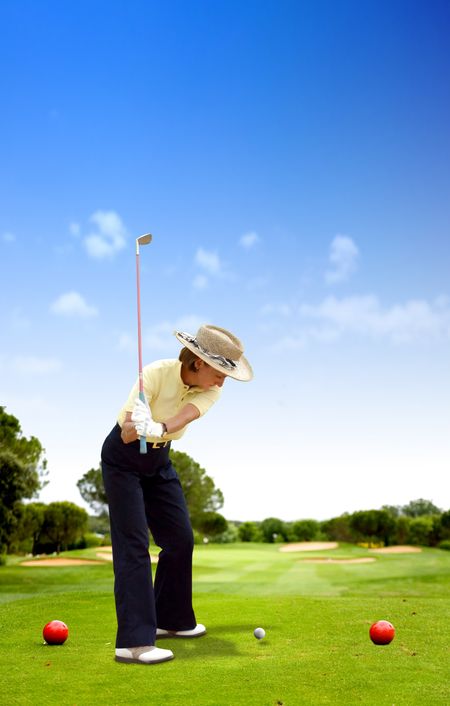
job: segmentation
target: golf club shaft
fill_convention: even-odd
[[[145,398],[143,382],[142,344],[141,321],[140,292],[140,273],[139,250],[139,246],[137,243],[136,250],[136,270],[137,292],[137,311],[138,333],[138,351],[139,373],[139,397],[141,401],[145,403]],[[147,454],[147,445],[145,436],[140,436],[140,454]]]

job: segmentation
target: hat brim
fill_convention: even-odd
[[[239,381],[250,381],[253,377],[253,371],[251,366],[247,359],[242,355],[232,368],[228,368],[207,354],[194,343],[196,337],[187,335],[182,332],[175,331],[174,334],[180,343],[213,368],[223,374]]]

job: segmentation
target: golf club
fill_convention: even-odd
[[[142,402],[146,402],[145,398],[143,382],[142,344],[141,323],[140,290],[140,274],[139,251],[139,246],[149,244],[152,240],[152,235],[148,233],[141,236],[136,239],[136,270],[137,292],[137,312],[138,334],[138,349],[139,371],[139,397]],[[140,436],[140,454],[146,454],[147,452],[146,436]]]

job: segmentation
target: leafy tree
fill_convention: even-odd
[[[292,525],[292,530],[293,536],[296,541],[311,541],[315,539],[319,533],[320,525],[318,521],[311,519],[306,519],[304,520],[299,520],[295,521]]]
[[[385,510],[369,510],[367,511],[361,511],[353,513],[350,517],[350,525],[354,531],[363,538],[368,540],[370,544],[376,540],[381,540],[386,545],[390,545],[396,525],[396,522],[392,515]]]
[[[237,542],[239,537],[238,532],[238,528],[236,524],[232,522],[227,522],[227,526],[226,530],[222,533],[214,536],[212,539],[213,542],[223,544],[228,543],[232,543]]]
[[[213,480],[206,474],[205,470],[186,453],[170,450],[170,456],[171,460],[178,474],[185,496],[193,527],[196,528],[201,522],[201,518],[204,513],[211,512],[217,512],[223,505],[224,500],[222,492],[216,487]]]
[[[377,523],[377,537],[383,541],[385,546],[393,545],[394,541],[395,533],[397,521],[388,511],[384,510],[378,510],[377,513],[378,522]]]
[[[396,526],[395,530],[394,541],[395,544],[403,545],[408,543],[409,539],[409,530],[411,518],[403,515],[400,515],[396,522]]]
[[[266,518],[261,522],[260,527],[262,534],[264,542],[272,543],[282,541],[286,541],[285,524],[281,519],[275,518]]]
[[[261,542],[263,539],[262,533],[258,524],[251,521],[247,521],[238,526],[238,535],[241,542]]]
[[[419,499],[410,502],[406,505],[402,507],[402,511],[406,516],[414,518],[417,517],[426,516],[437,515],[441,514],[441,510],[430,501],[423,499]]]
[[[16,507],[16,515],[17,523],[14,531],[9,538],[8,551],[12,553],[30,552],[34,554],[38,553],[37,549],[42,531],[44,521],[46,505],[42,503],[37,502],[35,503],[21,504]]]
[[[383,505],[381,509],[387,512],[393,517],[397,518],[401,516],[402,510],[401,506],[385,505]]]
[[[82,537],[88,526],[88,515],[86,511],[73,503],[67,501],[50,503],[45,509],[42,539],[48,539],[55,547],[56,552],[59,554],[62,549],[67,549],[68,545],[72,544]]]
[[[353,531],[358,535],[360,540],[366,539],[369,541],[369,545],[373,542],[376,536],[377,522],[375,514],[376,511],[356,511],[350,517],[350,525]]]
[[[196,529],[208,536],[214,537],[223,533],[227,530],[228,526],[226,518],[219,513],[210,511],[201,514],[199,516]]]
[[[26,477],[23,480],[23,486],[28,494],[23,497],[32,497],[34,493],[46,484],[43,479],[46,473],[46,462],[43,457],[44,451],[41,444],[37,438],[32,436],[28,439],[24,437],[18,419],[12,415],[7,414],[4,407],[0,405],[0,453],[9,452],[23,464]]]
[[[0,554],[5,552],[8,544],[15,531],[17,524],[17,519],[18,507],[25,491],[23,484],[23,466],[12,453],[5,451],[0,454]]]
[[[7,414],[4,407],[0,405],[0,553],[5,550],[17,526],[20,502],[25,498],[32,498],[45,484],[46,462],[43,456],[44,450],[36,437],[23,438],[19,420],[12,415]]]
[[[88,523],[88,532],[100,535],[107,535],[110,531],[110,526],[109,517],[107,514],[103,514],[99,516],[90,515]]]
[[[108,506],[106,494],[103,481],[101,467],[97,468],[92,468],[83,475],[81,479],[77,482],[77,486],[84,501],[93,509],[94,513],[100,516],[106,515]]]
[[[411,518],[409,526],[409,542],[414,545],[430,546],[432,544],[432,540],[434,528],[433,519],[431,516],[419,516]]]
[[[350,542],[354,541],[354,534],[350,524],[350,515],[346,513],[342,515],[320,523],[321,532],[331,541],[344,542]]]
[[[432,519],[432,531],[429,538],[429,545],[434,547],[438,545],[441,540],[445,539],[446,535],[445,531],[442,525],[442,515],[433,515],[431,519]]]
[[[204,469],[187,454],[170,450],[170,456],[171,460],[178,474],[186,500],[193,527],[200,530],[204,513],[214,513],[223,506],[224,501],[222,492],[216,487],[213,480],[206,473]],[[84,474],[82,478],[77,482],[77,486],[83,499],[101,518],[107,515],[107,499],[104,487],[102,473],[100,468],[92,468]]]
[[[447,539],[450,538],[450,510],[448,510],[441,515],[441,523],[443,539]]]
[[[443,527],[450,529],[450,510],[447,511],[442,513],[441,519]]]

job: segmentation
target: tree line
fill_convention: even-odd
[[[376,545],[412,544],[450,549],[450,510],[443,511],[426,499],[414,500],[403,506],[384,506],[380,509],[363,510],[322,521],[304,518],[289,523],[273,516],[260,521],[228,521],[218,511],[223,505],[223,495],[202,467],[187,454],[171,450],[170,455],[183,487],[197,543],[208,541],[223,543],[236,542],[266,542],[335,541]],[[23,437],[19,421],[0,406],[0,555],[7,553],[51,553],[74,548],[109,542],[109,525],[106,497],[100,467],[88,470],[77,483],[81,497],[92,508],[92,516],[74,503],[66,501],[49,503],[30,502],[47,483],[45,452],[39,440],[34,437]]]
[[[380,509],[363,510],[345,514],[323,521],[308,519],[286,522],[278,518],[268,518],[260,522],[244,522],[237,527],[239,541],[288,542],[319,541],[334,541],[373,546],[389,546],[406,544],[450,549],[450,510],[445,512],[438,508],[429,500],[419,499],[414,500],[403,506],[384,506]]]

